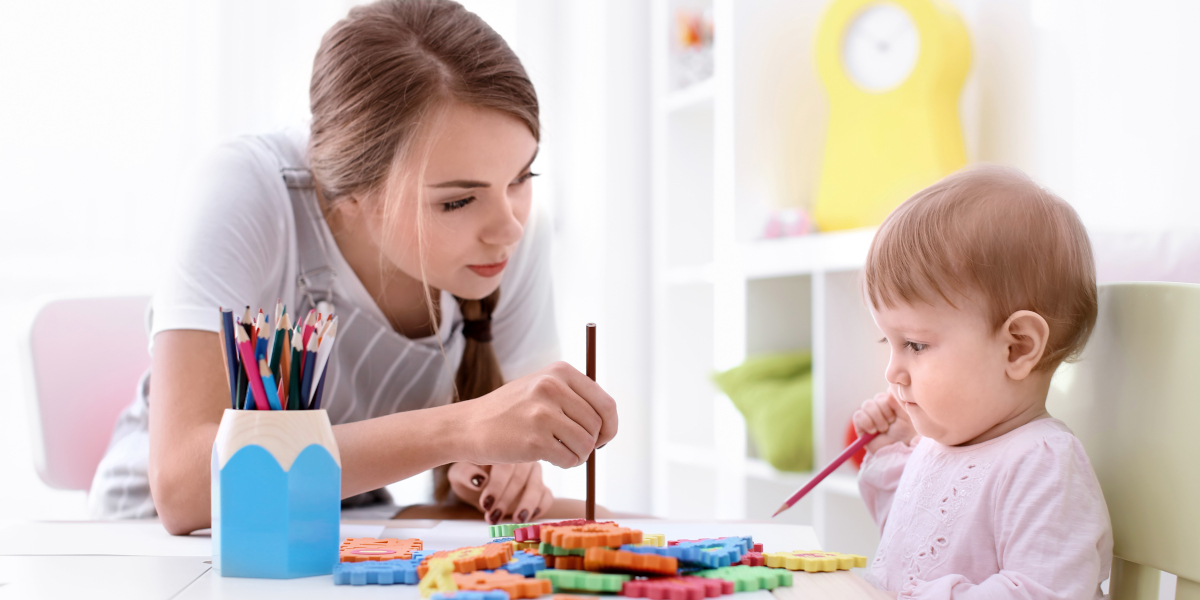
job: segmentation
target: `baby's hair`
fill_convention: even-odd
[[[1015,168],[986,165],[959,170],[908,199],[887,217],[872,241],[865,268],[865,292],[873,307],[945,302],[955,307],[975,294],[983,299],[984,315],[998,329],[1015,311],[1030,310],[1042,316],[1049,325],[1049,339],[1037,370],[1053,370],[1059,363],[1075,359],[1085,346],[1097,317],[1097,294],[1094,262],[1088,235],[1074,208]]]

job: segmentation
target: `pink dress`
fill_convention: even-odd
[[[995,439],[971,446],[947,447],[925,437],[913,446],[892,444],[867,455],[859,476],[860,493],[881,530],[881,541],[866,578],[879,588],[900,593],[898,598],[989,598],[1070,599],[1103,598],[1099,585],[1109,576],[1113,543],[1107,505],[1082,444],[1061,420],[1047,418],[1034,421]]]

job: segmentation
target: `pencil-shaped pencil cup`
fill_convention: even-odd
[[[291,578],[330,574],[338,560],[341,483],[340,454],[325,410],[255,411],[226,409],[212,450],[212,521],[213,567],[224,577]]]

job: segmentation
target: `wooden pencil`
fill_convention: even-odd
[[[253,348],[249,339],[245,336],[245,332],[240,330],[234,330],[237,337],[237,344],[240,350],[244,367],[247,371],[248,385],[253,395],[256,410],[269,410],[269,405],[260,374]]]
[[[276,323],[276,328],[271,345],[270,360],[269,364],[272,374],[278,374],[281,381],[283,378],[280,370],[280,365],[281,355],[284,347],[284,343],[283,339],[287,331],[287,317],[281,313],[279,319]]]
[[[265,358],[261,357],[257,360],[264,390],[267,396],[269,406],[273,410],[283,410],[277,395],[275,382]]]
[[[279,387],[278,394],[281,401],[286,405],[289,400],[289,391],[291,368],[291,328],[285,329],[281,342],[282,350],[279,365],[279,379],[278,383]],[[285,320],[287,320],[286,313]]]
[[[811,491],[817,485],[842,464],[855,454],[878,435],[878,433],[863,433],[852,445],[848,447],[819,473],[810,480],[796,492],[790,496],[772,516],[773,518],[791,507]]]
[[[295,330],[291,331],[291,353],[290,351],[291,369],[289,376],[288,403],[287,410],[298,410],[302,408],[300,401],[301,380],[303,367],[303,358],[302,335]]]
[[[587,459],[586,472],[585,519],[590,521],[595,519],[595,452],[594,449]],[[596,381],[596,323],[587,323],[586,328],[586,376],[593,381]]]
[[[231,310],[220,308],[220,321],[219,336],[224,356],[223,364],[227,382],[230,388],[231,409],[238,409],[237,387],[238,383],[237,359],[233,328],[233,316]]]
[[[317,344],[317,338],[310,335],[308,342],[305,346],[302,378],[299,398],[301,405],[301,409],[309,409],[308,400],[311,396],[315,367]]]
[[[311,395],[307,400],[309,406],[313,405],[319,385],[332,351],[333,343],[336,337],[337,321],[335,318],[328,321],[318,338],[318,343],[315,370],[313,376],[316,382],[313,387]]]

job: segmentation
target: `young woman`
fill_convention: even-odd
[[[531,206],[531,170],[539,142],[538,104],[533,86],[512,50],[481,19],[449,0],[385,0],[356,8],[326,34],[316,56],[311,87],[311,128],[237,140],[215,151],[186,189],[193,209],[181,233],[177,257],[153,301],[151,371],[142,380],[136,402],[122,415],[88,500],[95,515],[112,518],[159,516],[169,532],[179,534],[210,526],[210,452],[229,394],[219,351],[217,307],[273,307],[280,298],[293,316],[315,309],[339,315],[339,330],[324,397],[343,461],[343,497],[360,495],[439,466],[438,497],[449,492],[482,510],[488,522],[555,517],[555,499],[542,483],[538,459],[563,467],[576,466],[617,433],[616,404],[601,388],[558,358],[551,293],[549,226]]]

